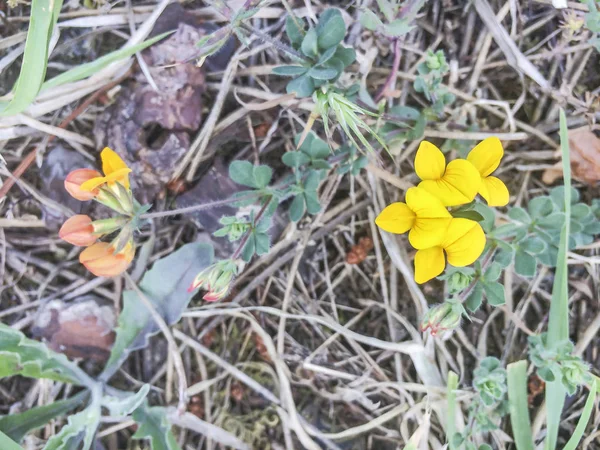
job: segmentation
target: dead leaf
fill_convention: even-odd
[[[362,262],[367,258],[368,254],[373,248],[373,240],[369,237],[362,237],[357,245],[354,245],[351,249],[347,254],[346,258],[346,262],[353,265],[358,264]]]
[[[87,297],[76,302],[66,303],[59,300],[50,301],[39,310],[32,332],[37,337],[45,339],[52,350],[63,353],[71,358],[83,358],[103,362],[107,360],[115,338],[114,328],[116,323],[116,315],[112,305],[100,303],[95,297]]]
[[[572,174],[574,178],[580,181],[594,186],[600,179],[600,138],[587,126],[579,128],[568,131],[570,150],[570,155]],[[552,167],[545,170],[541,180],[547,184],[552,184],[558,179],[562,177],[562,163],[558,162]],[[555,155],[560,158],[561,152],[559,148]]]

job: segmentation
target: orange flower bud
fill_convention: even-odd
[[[116,276],[124,272],[133,260],[135,254],[135,250],[132,242],[128,242],[120,252],[115,253],[115,249],[108,243],[102,242],[98,242],[84,250],[80,255],[79,260],[90,272],[97,276],[109,277]]]
[[[75,215],[67,220],[62,226],[59,232],[60,238],[76,246],[90,246],[96,242],[97,238],[94,234],[94,227],[90,217],[86,215]]]
[[[90,191],[81,190],[81,184],[91,179],[102,176],[100,172],[90,169],[76,169],[68,174],[64,183],[65,188],[71,196],[81,201],[87,201],[92,199],[97,195],[98,191],[97,189]]]

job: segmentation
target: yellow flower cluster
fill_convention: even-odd
[[[417,283],[424,283],[439,275],[444,271],[447,257],[448,263],[456,267],[471,265],[482,254],[486,241],[485,234],[478,222],[469,219],[453,217],[450,208],[466,204],[472,202],[478,193],[486,200],[489,206],[505,206],[509,200],[509,191],[501,180],[491,175],[499,165],[504,153],[500,139],[493,137],[484,140],[471,150],[466,159],[456,159],[447,164],[443,153],[432,143],[424,141],[420,144],[415,160],[415,170],[421,181],[418,186],[407,190],[404,202],[393,203],[385,208],[376,219],[376,224],[385,231],[397,234],[409,233],[408,238],[410,243],[417,251],[415,257],[415,279]]]

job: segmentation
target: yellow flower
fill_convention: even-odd
[[[406,203],[400,202],[390,204],[376,217],[376,224],[384,230],[391,233],[400,234],[409,231],[409,241],[414,248],[423,249],[435,246],[440,244],[452,219],[451,215],[440,201],[434,196],[419,187],[414,187],[407,190],[406,195]]]
[[[467,158],[479,172],[481,179],[481,184],[478,192],[487,202],[489,206],[504,206],[508,204],[509,200],[509,192],[505,184],[499,179],[489,175],[497,169],[503,156],[503,148],[500,140],[496,137],[491,137],[484,140],[471,150]]]
[[[128,175],[131,171],[117,153],[106,146],[101,153],[102,167],[105,177],[94,177],[82,183],[80,187],[81,190],[90,192],[93,191],[104,184],[112,185],[115,183],[119,183],[129,190],[129,180]]]
[[[448,227],[445,235],[440,244],[429,248],[418,250],[415,257],[415,281],[420,284],[424,283],[434,278],[443,272],[446,264],[444,253],[446,254],[448,263],[456,267],[462,267],[472,264],[481,254],[485,246],[486,240],[484,232],[480,225],[476,222],[468,219],[460,218],[453,218]]]
[[[415,169],[416,173],[422,181],[418,186],[437,197],[446,206],[455,206],[469,203],[474,200],[480,187],[481,177],[471,162],[463,159],[457,159],[452,161],[447,165],[443,154],[436,146],[424,140],[420,145],[415,158]]]

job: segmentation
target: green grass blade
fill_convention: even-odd
[[[550,309],[548,331],[548,345],[552,345],[569,338],[568,319],[568,277],[567,252],[570,222],[571,182],[570,153],[565,113],[561,108],[560,115],[560,133],[562,156],[565,199],[565,222],[561,231],[558,255]],[[560,426],[561,415],[565,400],[566,391],[559,380],[546,384],[546,393],[547,435],[545,443],[545,450],[555,450]]]
[[[22,450],[24,449],[6,435],[0,431],[0,448],[3,450]]]
[[[101,57],[93,61],[79,66],[69,70],[43,83],[42,90],[44,90],[64,84],[80,80],[92,75],[111,63],[130,56],[148,47],[172,33],[171,31],[159,35],[133,46],[119,49]]]
[[[0,105],[0,116],[16,115],[26,109],[35,99],[40,89],[45,76],[48,58],[48,49],[53,30],[56,24],[63,0],[33,0],[31,6],[30,20],[21,68],[19,77],[13,89],[13,96],[10,102]]]
[[[565,446],[563,450],[576,450],[578,445],[582,438],[590,418],[595,402],[598,384],[598,379],[594,377],[594,379],[580,418],[578,423],[571,437]]]
[[[534,450],[534,445],[528,408],[527,381],[527,362],[523,360],[507,365],[507,372],[508,396],[510,417],[513,432],[513,436],[517,450]]]
[[[456,390],[458,387],[458,375],[451,371],[448,373],[447,390],[447,417],[446,436],[446,440],[449,444],[451,450],[455,449],[452,443],[452,438],[456,432]]]

